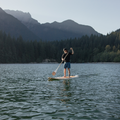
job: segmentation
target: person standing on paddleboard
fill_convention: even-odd
[[[64,52],[62,56],[62,61],[64,61],[64,77],[66,77],[66,68],[68,68],[68,74],[70,78],[70,56],[74,54],[74,52],[73,48],[70,48],[72,52],[67,52],[69,51],[65,48],[64,47],[63,52]]]

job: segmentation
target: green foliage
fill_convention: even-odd
[[[107,51],[105,52],[110,52],[111,47],[109,46],[111,45],[106,45],[105,50]]]
[[[65,47],[69,49],[71,47],[73,47],[74,51],[74,55],[71,58],[71,62],[75,62],[73,63],[80,62],[120,62],[120,39],[119,34],[114,32],[114,33],[109,34],[106,36],[100,35],[102,36],[91,35],[90,37],[86,36],[80,37],[82,38],[68,39],[66,40],[46,42],[42,41],[24,41],[22,37],[21,36],[16,39],[11,37],[10,35],[7,35],[1,31],[0,32],[0,63],[26,63],[35,62],[39,63],[46,59],[57,60],[55,61],[60,62],[61,60],[61,56],[63,53],[63,48]]]

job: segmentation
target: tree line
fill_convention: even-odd
[[[29,63],[33,62],[40,63],[44,61],[42,60],[48,59],[52,62],[53,61],[60,62],[61,60],[61,56],[63,53],[63,48],[68,48],[73,47],[74,51],[75,52],[73,56],[71,56],[71,62],[75,63],[92,62],[120,62],[120,32],[113,32],[110,34],[97,36],[95,35],[87,36],[87,35],[80,38],[69,39],[57,41],[36,41],[38,40],[30,41],[24,41],[22,37],[21,36],[17,38],[12,38],[9,34],[3,33],[5,32],[0,31],[0,63]]]

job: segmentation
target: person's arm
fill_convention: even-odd
[[[73,55],[74,53],[74,52],[73,48],[70,48],[72,52]]]

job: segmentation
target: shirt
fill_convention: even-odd
[[[62,56],[63,59],[65,58],[65,60],[64,60],[65,62],[70,62],[70,57],[73,54],[70,52],[69,53],[65,53]],[[68,55],[67,54],[68,54]],[[67,56],[66,56],[67,55]],[[66,58],[65,57],[66,57]]]

